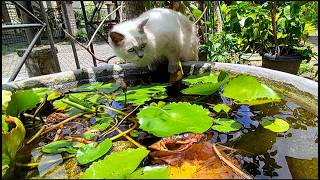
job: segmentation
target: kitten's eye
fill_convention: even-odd
[[[144,48],[146,46],[145,42],[144,44],[141,44],[140,48]]]
[[[131,48],[127,51],[129,52],[133,52],[134,50],[134,48]]]

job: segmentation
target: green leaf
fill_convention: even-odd
[[[160,108],[152,106],[145,107],[136,115],[139,120],[140,128],[158,137],[165,137],[187,132],[198,133],[203,133],[211,127],[212,123],[212,118],[208,116],[209,112],[208,110],[199,105],[192,105],[186,102],[181,102],[177,103],[171,103]]]
[[[275,118],[275,120],[273,121],[267,119],[263,119],[261,123],[261,125],[265,128],[270,130],[274,132],[284,132],[288,131],[289,127],[289,124],[285,121],[284,120],[279,118]]]
[[[240,130],[242,126],[240,126],[242,125],[234,120],[225,118],[220,118],[218,119],[214,119],[214,123],[218,124],[219,125],[214,125],[213,124],[212,129],[220,132],[230,132]]]
[[[82,135],[84,139],[85,138],[87,140],[92,140],[95,136],[96,138],[96,134],[88,132],[87,132]]]
[[[99,131],[103,131],[107,129],[108,128],[110,124],[113,120],[109,115],[105,114],[100,115],[99,113],[99,116],[96,117],[96,122],[93,124],[92,129],[98,129]]]
[[[105,140],[98,144],[94,142],[81,147],[81,148],[78,149],[76,157],[77,161],[81,164],[86,164],[96,160],[97,159],[101,157],[109,151],[112,146],[112,141],[109,139],[105,139]]]
[[[200,83],[196,84],[191,86],[191,87],[184,89],[181,91],[183,94],[194,95],[210,95],[214,93],[221,87],[222,83],[214,83],[216,84],[210,83]]]
[[[263,84],[262,84],[254,77],[246,75],[238,75],[238,76],[229,81],[229,83],[224,86],[224,90],[222,95],[228,98],[234,99],[236,104],[243,104],[254,105],[267,103],[272,102],[276,102],[281,100],[277,93],[267,86]]]
[[[76,153],[76,151],[72,146],[72,141],[64,140],[58,140],[60,141],[55,141],[46,145],[41,148],[42,152],[48,153],[52,154],[59,153],[66,151],[70,153]]]
[[[151,85],[143,85],[131,88],[129,88],[126,94],[127,96],[127,103],[129,103],[135,105],[139,105],[143,104],[147,101],[151,100],[152,99],[163,99],[167,97],[165,85],[153,84]],[[115,97],[115,101],[122,101],[122,103],[125,99],[125,97],[123,93],[116,95]]]
[[[193,15],[198,19],[201,17],[202,11],[198,9],[193,9],[192,12]]]
[[[169,171],[167,166],[148,166],[141,168],[132,173],[128,178],[131,179],[169,179]]]
[[[2,111],[3,113],[6,112],[7,106],[8,108],[8,104],[11,100],[11,98],[12,94],[11,91],[3,90],[2,91]]]
[[[3,173],[2,171],[2,176],[7,175],[7,173],[12,164],[11,164],[14,160],[17,152],[22,146],[26,133],[25,129],[22,123],[18,118],[9,116],[7,117],[6,118],[8,123],[14,123],[15,125],[16,126],[9,131],[7,132],[2,131],[2,167]]]
[[[93,83],[84,84],[74,89],[74,91],[98,91],[106,93],[108,93],[118,90],[120,86],[118,84],[114,83],[103,84],[102,82],[91,82]]]
[[[215,111],[219,113],[220,112],[223,110],[224,112],[228,113],[231,109],[228,105],[224,104],[218,104],[214,106],[213,109]]]
[[[284,12],[284,16],[289,19],[291,19],[290,6],[291,5],[287,5],[286,7],[285,5],[283,12]]]
[[[123,179],[128,177],[138,166],[143,159],[148,155],[149,151],[145,148],[141,148],[133,149],[129,148],[129,149],[119,152],[114,152],[107,156],[102,160],[92,163],[92,164],[84,173],[80,178],[81,179],[86,179],[90,178],[99,179],[114,179],[118,178]]]
[[[46,94],[48,94],[48,100],[52,100],[61,95],[60,94],[60,93],[54,90],[50,90],[47,88],[32,88],[34,89],[23,90],[19,90],[16,92],[11,96],[11,100],[8,104],[7,111],[7,115],[16,116],[20,113],[26,110],[34,108],[38,105],[37,104],[41,102]]]
[[[217,74],[209,73],[211,74],[198,75],[192,75],[187,77],[182,80],[183,83],[187,85],[191,85],[199,83],[217,83],[218,81],[218,76]]]

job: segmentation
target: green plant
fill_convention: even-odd
[[[300,75],[304,74],[305,73],[315,73],[315,71],[313,67],[310,66],[312,65],[310,65],[306,62],[302,62],[300,66],[297,74]]]
[[[237,58],[236,54],[238,51],[236,44],[236,39],[233,34],[226,34],[225,32],[221,32],[221,33],[210,34],[208,40],[205,44],[200,46],[200,52],[205,52],[203,53],[207,54],[207,58],[209,61],[220,62],[231,63],[235,63],[237,62]]]
[[[275,43],[274,47],[276,55],[290,55],[294,54],[302,56],[302,58],[309,61],[312,57],[316,55],[316,54],[312,52],[311,47],[306,42],[308,36],[310,32],[314,31],[315,28],[309,20],[305,18],[303,9],[307,8],[306,7],[306,2],[299,2],[293,1],[295,2],[285,2],[277,8],[278,12],[272,14],[272,18],[274,18],[276,22],[276,26],[273,25],[274,30],[273,34]],[[275,9],[275,5],[271,8]]]

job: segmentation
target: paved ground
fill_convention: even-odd
[[[73,53],[72,54],[72,49],[70,44],[64,42],[55,44],[58,50],[58,57],[60,65],[62,71],[74,70],[76,69],[76,65]],[[6,82],[9,78],[21,57],[19,57],[15,51],[13,53],[2,55],[2,83]],[[80,65],[81,68],[93,67],[93,63],[92,56],[85,50],[81,46],[76,45],[77,52]],[[94,49],[95,53],[98,58],[105,59],[113,55],[113,51],[108,44],[104,43],[94,43]],[[26,69],[24,64],[18,75],[16,79],[17,80],[28,78],[28,75]],[[98,62],[97,66],[101,66],[103,63]]]

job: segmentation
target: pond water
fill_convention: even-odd
[[[295,178],[318,179],[318,119],[317,115],[301,105],[293,99],[282,93],[284,91],[274,90],[281,96],[281,101],[249,106],[245,105],[234,105],[228,116],[231,119],[239,116],[239,111],[243,109],[242,115],[252,121],[251,128],[241,128],[241,130],[225,133],[220,132],[210,129],[205,132],[208,141],[212,143],[218,143],[236,149],[232,156],[239,161],[242,169],[256,179],[282,178]],[[52,141],[55,135],[55,131],[33,141],[31,144],[25,145],[17,152],[16,161],[21,163],[39,162],[34,167],[28,167],[16,166],[12,178],[44,178],[64,178],[77,177],[80,171],[89,167],[89,165],[81,165],[77,164],[75,158],[63,159],[62,154],[50,154],[44,156],[38,147]],[[162,101],[167,103],[172,102],[190,102],[193,104],[197,104],[209,109],[212,117],[225,117],[226,115],[220,115],[211,109],[209,104],[216,104],[223,103],[225,99],[219,93],[209,96],[191,96],[180,93],[180,89],[187,87],[183,86],[178,89],[170,87],[167,90],[168,97],[155,100],[148,100],[145,104]],[[255,122],[260,122],[265,117],[270,117],[283,119],[288,123],[290,128],[285,132],[273,132],[264,128],[260,124],[255,126]],[[135,138],[142,145],[149,146],[162,138],[146,133]],[[88,119],[82,120],[74,121],[72,126],[73,130],[68,130],[71,132],[83,133],[86,126],[90,126]],[[36,133],[41,125],[36,123],[27,129],[27,140]],[[130,127],[128,122],[124,122],[118,129],[124,131]],[[119,133],[113,132],[106,137],[111,137]],[[43,163],[49,160],[56,160],[50,164]],[[54,111],[48,109],[48,112],[42,113],[48,115]],[[143,161],[144,166],[149,165],[150,161]],[[130,105],[125,112],[129,113],[132,109]],[[63,162],[68,162],[63,166],[61,166]],[[126,140],[123,137],[119,140]],[[137,126],[135,129],[139,130]],[[67,134],[68,132],[61,132]]]

